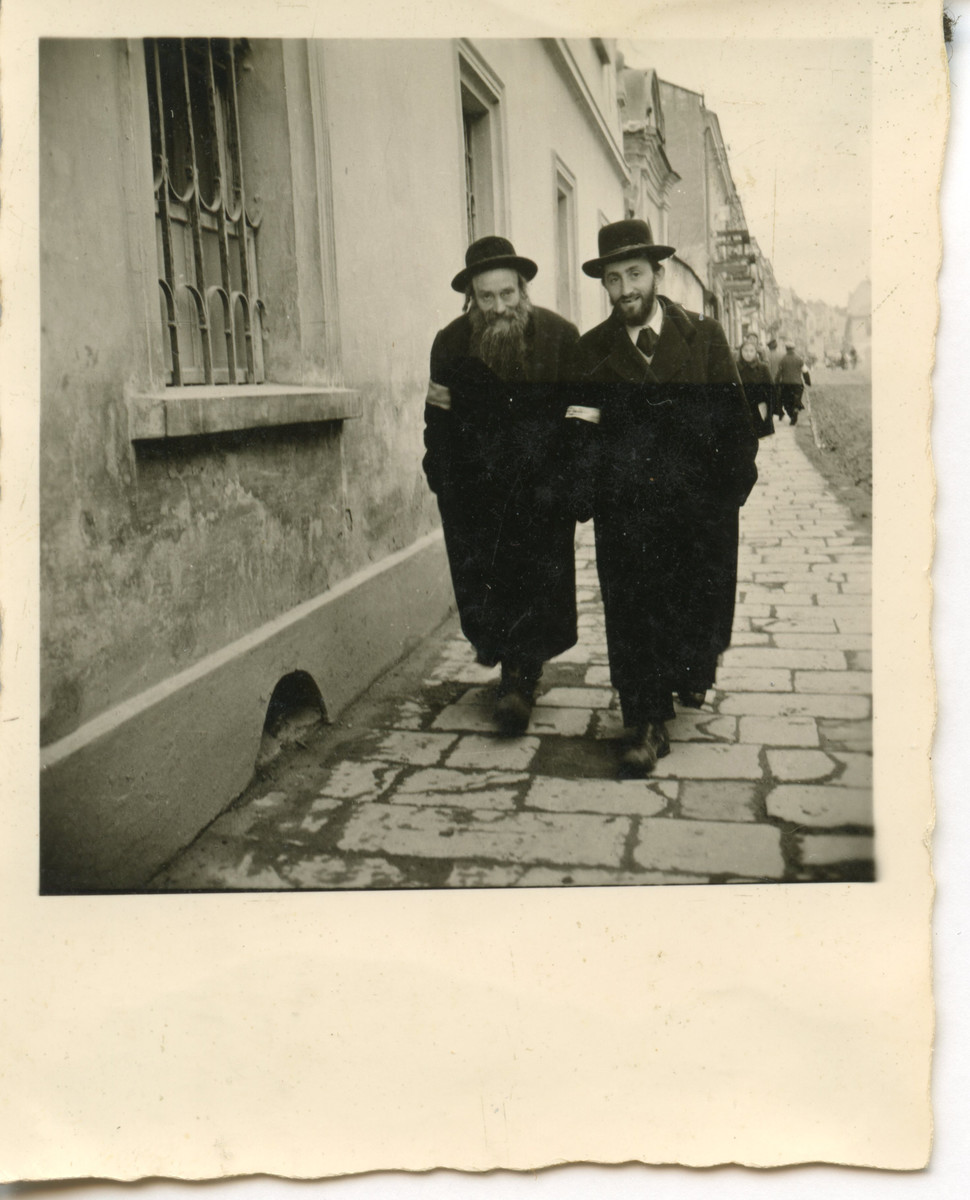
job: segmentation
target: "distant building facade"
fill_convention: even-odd
[[[833,363],[838,361],[843,349],[846,319],[846,309],[832,306],[820,301],[809,301],[807,305],[808,351],[817,361]]]
[[[666,151],[679,178],[670,188],[669,237],[680,258],[705,285],[705,309],[720,320],[733,347],[737,347],[749,333],[762,338],[770,319],[766,315],[764,293],[766,281],[773,285],[774,277],[766,260],[752,240],[731,170],[717,115],[706,108],[702,94],[666,81],[659,81],[659,93],[664,117]]]
[[[318,697],[331,719],[442,620],[453,602],[436,507],[421,473],[423,407],[432,334],[461,310],[450,284],[470,239],[497,231],[541,265],[531,296],[587,328],[602,318],[602,291],[578,270],[601,223],[622,217],[629,185],[617,99],[614,44],[606,39],[353,41],[107,40],[42,40],[40,53],[42,366],[41,443],[42,663],[42,880],[46,891],[134,889],[220,811],[249,782],[271,697],[284,685]]]
[[[872,305],[871,300],[871,282],[867,279],[858,285],[848,298],[844,337],[844,348],[847,354],[854,349],[858,367],[867,372],[871,372]]]
[[[630,68],[621,65],[618,72],[618,95],[622,119],[624,154],[629,166],[631,178],[627,193],[626,216],[646,219],[656,242],[670,244],[671,191],[681,179],[668,160],[665,145],[666,138],[660,81],[655,71]],[[671,299],[692,311],[713,313],[716,303],[704,280],[679,252],[666,260],[662,291]]]

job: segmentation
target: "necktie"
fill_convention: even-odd
[[[657,344],[659,340],[659,335],[652,329],[646,328],[641,330],[637,337],[636,344],[638,349],[648,358],[652,358],[656,350]]]

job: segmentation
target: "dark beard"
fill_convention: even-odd
[[[468,310],[472,333],[469,352],[479,359],[502,379],[511,380],[524,375],[526,366],[526,333],[532,312],[532,304],[523,298],[516,307],[508,310],[500,317],[495,314],[482,312],[474,303]]]
[[[631,326],[643,325],[651,313],[656,294],[655,290],[652,290],[648,298],[638,293],[639,304],[634,311],[627,311],[619,299],[615,306],[616,315],[623,324]]]

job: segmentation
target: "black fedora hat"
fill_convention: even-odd
[[[604,269],[607,264],[635,257],[645,257],[653,261],[665,259],[676,252],[673,247],[654,243],[649,225],[646,221],[638,219],[628,219],[606,225],[598,231],[599,256],[581,265],[584,273],[593,278],[602,278]]]
[[[521,274],[528,281],[532,281],[538,270],[537,264],[531,260],[517,255],[511,242],[501,236],[489,235],[475,241],[468,247],[465,257],[466,267],[454,277],[451,287],[455,290],[464,294],[471,279],[476,275],[489,270],[504,268],[510,268]]]

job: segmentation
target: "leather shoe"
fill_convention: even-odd
[[[498,699],[493,712],[493,716],[500,733],[506,736],[519,736],[526,731],[531,715],[537,685],[542,672],[542,663],[503,661],[501,678],[498,689]]]
[[[622,756],[620,762],[620,778],[643,778],[650,774],[659,759],[667,755],[671,749],[665,724],[661,722],[649,722],[637,726],[633,740]]]
[[[678,695],[678,699],[681,705],[687,708],[698,709],[702,708],[706,697],[706,692],[679,691]]]
[[[506,736],[517,736],[523,734],[527,728],[530,720],[532,708],[531,700],[523,693],[518,691],[510,691],[498,700],[493,711],[493,716],[500,733]]]

